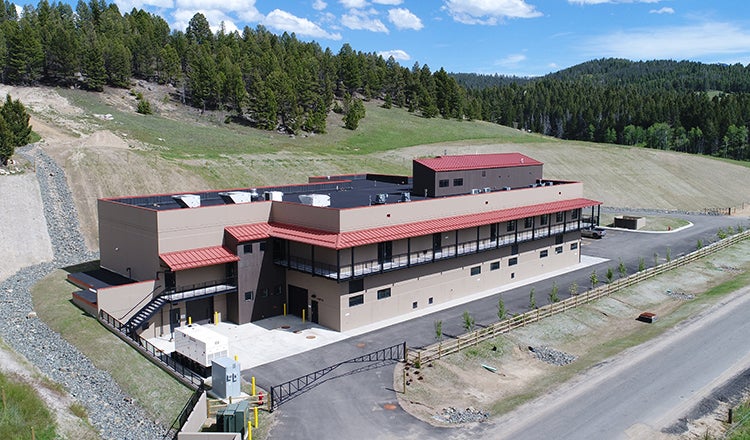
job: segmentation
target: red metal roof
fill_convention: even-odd
[[[184,270],[226,263],[239,261],[239,257],[235,255],[222,246],[209,247],[172,252],[160,254],[160,258],[173,271]]]
[[[478,154],[470,155],[440,156],[433,158],[427,158],[417,159],[414,161],[422,165],[435,171],[450,171],[497,168],[536,165],[543,165],[541,162],[519,153],[497,153],[495,154]]]
[[[265,223],[259,223],[243,225],[225,227],[225,231],[235,238],[238,243],[266,239],[270,237],[269,233],[271,229],[270,224],[263,222]]]
[[[577,198],[562,201],[512,208],[481,213],[457,216],[368,229],[364,230],[340,233],[326,231],[294,225],[278,223],[270,223],[268,236],[334,249],[343,249],[391,240],[396,240],[454,230],[487,225],[495,223],[592,206],[600,205],[602,203],[589,199]],[[238,242],[242,242],[244,237],[237,232],[246,226],[226,227],[228,232],[237,238]],[[259,228],[259,224],[247,225],[247,227]]]

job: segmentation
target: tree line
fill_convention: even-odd
[[[326,132],[326,118],[331,110],[345,113],[346,127],[354,129],[365,113],[360,100],[379,99],[384,108],[400,107],[426,118],[438,117],[461,120],[479,119],[561,138],[627,144],[750,160],[748,125],[750,118],[750,67],[667,61],[637,62],[613,59],[595,60],[539,78],[453,74],[416,63],[410,68],[376,54],[360,52],[345,43],[337,53],[314,42],[302,42],[292,33],[275,34],[261,26],[228,33],[223,27],[214,33],[204,15],[195,13],[185,30],[172,30],[160,16],[135,8],[123,15],[116,5],[102,0],[79,1],[74,9],[66,3],[41,0],[36,7],[27,4],[19,15],[14,5],[6,1],[0,7],[0,80],[10,84],[44,84],[79,87],[98,92],[105,86],[129,87],[133,78],[175,86],[179,100],[202,110],[227,110],[232,120],[267,130]]]

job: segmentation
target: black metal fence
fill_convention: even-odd
[[[340,366],[345,364],[362,363],[387,362],[398,362],[404,360],[406,355],[406,342],[404,342],[344,361],[299,377],[275,386],[271,387],[269,401],[269,411],[272,412],[282,404],[300,394],[304,393],[318,384],[321,379]]]

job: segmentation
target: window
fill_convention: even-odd
[[[515,272],[511,273],[511,277],[509,278],[514,279],[515,277],[515,273],[513,273]]]
[[[494,223],[490,225],[490,240],[495,241],[498,237],[498,225]]]
[[[428,300],[428,304],[431,304],[429,305],[433,304],[434,300],[433,301],[433,297],[429,297]]]
[[[433,235],[433,252],[440,252],[442,249],[442,237],[441,233],[436,233],[434,234]]]
[[[532,227],[533,223],[533,219],[530,217],[524,219],[524,228],[526,228],[527,229]]]
[[[563,242],[563,235],[561,234],[559,234],[555,236],[555,244],[558,245],[562,244]]]
[[[564,218],[563,212],[557,212],[556,215],[556,222],[558,223],[563,222]]]
[[[454,179],[453,180],[453,186],[463,186],[463,178],[456,178]]]
[[[381,264],[388,263],[392,262],[392,241],[382,242],[378,243],[378,263]]]
[[[449,180],[447,179],[443,179],[439,180],[439,186],[440,188],[444,188],[449,186]]]
[[[245,292],[244,297],[245,301],[252,301],[253,299],[253,294],[254,292],[252,290],[250,291]]]
[[[555,253],[557,254],[561,254],[563,251],[563,246],[557,246],[555,249]]]
[[[520,252],[519,251],[518,245],[512,245],[511,248],[511,255],[516,255]]]
[[[540,251],[540,258],[544,258],[548,256],[548,250],[544,250]]]
[[[266,243],[267,242],[263,241],[259,243],[259,249],[261,252],[265,251]]]
[[[490,265],[490,270],[492,271],[500,269],[500,262],[498,261],[494,262],[491,262]]]
[[[476,267],[472,267],[470,271],[472,276],[479,275],[481,272],[481,266],[474,266]]]
[[[515,231],[516,229],[517,222],[516,220],[512,220],[507,222],[507,231],[510,232]]]
[[[378,300],[385,299],[391,297],[391,289],[389,288],[385,288],[387,289],[382,289],[377,291],[377,298]]]
[[[418,308],[418,301],[417,303],[416,301],[412,303],[412,308],[414,309]]]
[[[486,177],[486,170],[482,170],[481,172],[481,176],[484,177]]]
[[[243,245],[243,252],[246,254],[252,253],[253,251],[253,245],[254,244],[251,243]]]
[[[358,294],[360,295],[355,295],[349,298],[349,307],[353,307],[364,303],[364,295],[362,294]]]
[[[576,250],[578,247],[578,243],[571,243],[570,248],[570,250]]]
[[[574,219],[572,220],[578,219],[579,211],[578,209],[575,209],[571,211],[571,219]]]
[[[508,260],[508,266],[512,266],[517,265],[518,261],[518,259],[517,257],[513,257]]]
[[[548,223],[549,216],[548,214],[544,214],[540,216],[540,221],[541,225],[547,225]]]
[[[358,280],[353,280],[349,282],[349,293],[352,293],[364,290],[364,282],[363,278]]]

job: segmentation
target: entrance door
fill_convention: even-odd
[[[175,309],[170,309],[169,315],[170,325],[170,333],[173,333],[175,329],[176,328],[180,326],[180,308],[173,308]]]
[[[318,300],[312,300],[311,302],[311,306],[310,321],[317,324],[319,323]]]
[[[289,310],[288,312],[296,316],[301,317],[302,315],[302,310],[307,310],[308,302],[308,290],[306,289],[291,285],[288,285],[288,298]]]
[[[169,271],[165,271],[164,273],[165,287],[165,291],[170,291],[175,289],[176,285],[176,281],[175,272]]]
[[[186,302],[186,314],[190,317],[193,324],[207,324],[213,321],[213,297],[196,300]]]

